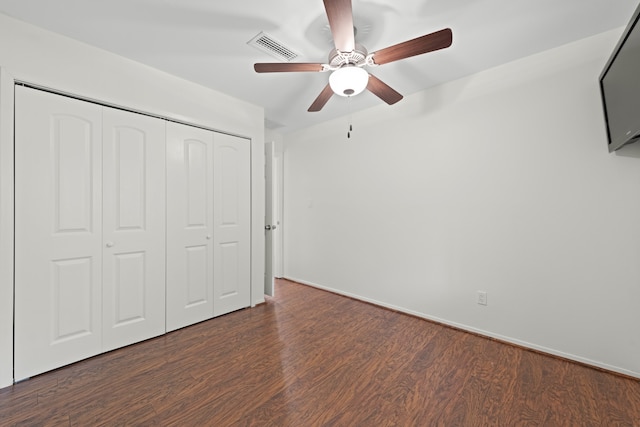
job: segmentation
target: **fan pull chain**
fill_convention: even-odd
[[[349,120],[349,129],[347,133],[347,138],[350,138],[351,134],[352,130],[353,132],[352,120],[351,101],[351,96],[349,96],[348,98],[348,102]]]

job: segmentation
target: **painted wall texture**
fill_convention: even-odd
[[[347,119],[335,120],[285,136],[285,277],[297,280],[583,362],[640,377],[640,309],[640,157],[632,149],[622,154],[608,154],[598,78],[620,35],[622,28],[585,39],[406,97],[394,107],[383,105],[353,115],[352,139],[346,139]],[[488,306],[476,304],[478,290],[487,291]]]

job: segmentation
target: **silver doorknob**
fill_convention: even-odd
[[[274,230],[278,227],[275,225],[266,225],[265,228],[265,230]]]
[[[110,248],[114,246],[114,243],[112,242],[107,242],[106,245],[106,247]]]

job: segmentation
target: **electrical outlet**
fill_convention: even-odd
[[[477,294],[477,304],[482,305],[487,305],[487,292],[485,291],[478,291]]]

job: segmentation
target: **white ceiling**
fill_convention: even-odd
[[[0,0],[0,12],[118,54],[264,107],[267,126],[283,133],[343,115],[383,103],[368,91],[353,98],[350,107],[346,98],[334,96],[320,113],[308,113],[307,109],[327,83],[329,73],[290,73],[256,74],[253,70],[253,62],[279,62],[246,43],[262,30],[301,55],[294,62],[325,62],[332,45],[322,0],[35,0]],[[453,44],[450,48],[370,69],[371,72],[405,96],[415,92],[526,56],[627,24],[639,0],[406,0],[393,2],[386,0],[353,0],[354,23],[358,31],[356,40],[372,52],[391,45],[448,27],[453,31]]]

